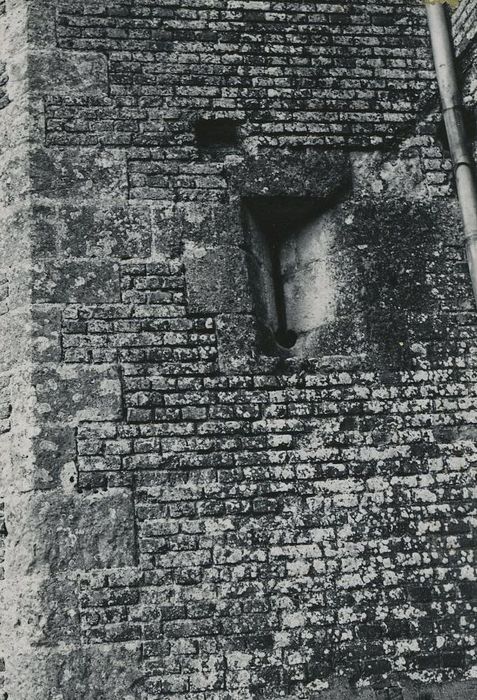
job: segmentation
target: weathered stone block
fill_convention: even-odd
[[[48,305],[36,305],[31,308],[31,360],[34,362],[61,362],[61,309],[56,306]]]
[[[109,262],[61,260],[57,259],[36,263],[32,269],[32,299],[34,303],[45,303],[49,304],[62,303],[106,303],[120,300],[119,267],[117,263]]]
[[[28,360],[30,340],[29,333],[29,313],[24,311],[15,314],[7,313],[0,316],[0,333],[3,338],[10,338],[10,343],[4,342],[0,356],[0,372],[11,371],[16,364]]]
[[[88,647],[66,646],[47,649],[19,649],[15,655],[15,664],[7,662],[6,674],[10,693],[19,700],[31,700],[32,687],[43,700],[76,700],[80,697],[86,700],[109,700],[119,694],[122,700],[136,700],[136,689],[140,665],[140,645],[131,643]]]
[[[36,398],[36,403],[34,410],[38,418],[44,421],[54,421],[66,423],[84,421],[105,421],[119,419],[122,415],[121,392],[119,377],[116,368],[105,368],[101,366],[87,367],[80,365],[69,364],[56,366],[39,367],[34,370],[32,376],[32,381]]]
[[[69,495],[58,491],[49,491],[47,497],[41,492],[11,495],[6,505],[6,521],[9,534],[5,558],[6,572],[14,572],[18,577],[42,574],[50,575],[78,569],[84,571],[99,568],[113,568],[134,565],[136,556],[133,507],[131,491],[122,489],[112,489],[105,493],[78,493]]]
[[[10,148],[4,153],[0,159],[0,180],[2,183],[0,190],[0,206],[6,207],[12,204],[17,203],[26,197],[30,191],[30,186],[29,179],[27,175],[28,151],[24,145],[20,145],[15,148]]]
[[[299,151],[291,153],[283,152],[272,149],[263,149],[257,154],[245,158],[243,162],[231,162],[227,167],[229,186],[243,197],[261,195],[270,197],[284,195],[301,197],[310,196],[326,200],[350,189],[352,176],[351,163],[348,155],[335,150],[332,154]]]
[[[15,83],[9,80],[8,94],[10,102],[7,108],[3,109],[0,121],[0,141],[6,153],[1,158],[8,158],[6,150],[16,149],[23,144],[37,144],[43,142],[45,126],[43,102],[42,98],[34,98],[28,94],[27,88],[24,83]],[[25,179],[23,184],[27,183],[28,179],[27,169],[24,171]],[[10,185],[9,181],[2,183],[2,188]],[[11,201],[16,202],[14,196]]]
[[[17,207],[13,206],[0,211],[0,253],[2,260],[8,261],[9,265],[16,268],[20,265],[25,266],[28,262],[30,255],[39,255],[50,256],[55,254],[55,234],[52,227],[42,216],[44,212],[44,207],[30,207],[26,201],[22,206]]]
[[[25,65],[26,71],[25,78],[28,82],[31,91],[49,95],[57,93],[61,94],[96,95],[106,94],[108,89],[107,72],[107,59],[103,54],[88,52],[77,52],[73,53],[57,50],[29,51]]]
[[[117,204],[113,205],[102,205],[96,206],[86,204],[82,206],[66,205],[60,208],[56,217],[60,253],[72,257],[98,257],[129,258],[134,257],[143,258],[149,256],[151,249],[151,216],[149,207]]]
[[[153,208],[155,250],[159,253],[176,256],[181,254],[183,248],[189,241],[198,246],[240,246],[243,241],[243,233],[241,217],[241,204],[239,200],[234,200],[229,204],[204,202],[200,203],[190,202],[165,205],[160,208]]]
[[[79,581],[77,575],[51,575],[46,577],[39,573],[18,578],[13,576],[9,579],[11,583],[5,593],[4,599],[6,612],[3,623],[9,638],[13,641],[21,638],[24,643],[33,647],[60,644],[78,644],[80,639],[79,610]]]
[[[103,149],[99,151],[91,149],[56,148],[52,147],[48,149],[36,148],[29,153],[30,173],[30,191],[42,197],[61,198],[82,197],[86,199],[94,198],[113,197],[117,199],[127,196],[127,181],[125,156],[117,151]]]
[[[237,313],[250,311],[251,303],[247,280],[247,271],[244,252],[238,248],[226,247],[220,247],[213,249],[200,249],[194,257],[190,256],[186,257],[186,276],[187,292],[190,308],[193,312],[209,314],[224,312],[229,313]]]
[[[9,54],[23,51],[27,48],[33,46],[37,48],[56,47],[55,34],[55,7],[47,0],[36,0],[34,4],[26,3],[21,0],[8,0],[8,29],[6,36]]]

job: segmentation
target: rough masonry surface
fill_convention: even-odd
[[[137,0],[108,2],[8,0],[0,8],[0,427],[3,508],[0,512],[4,697],[13,700],[258,700],[451,700],[472,699],[477,691],[476,600],[477,331],[475,309],[459,237],[460,221],[440,120],[424,10],[418,2],[279,2],[272,0]],[[298,353],[264,343],[258,327],[253,272],[244,232],[244,202],[303,197],[323,202],[322,245],[305,245],[297,252],[325,270],[329,314]],[[475,102],[475,2],[469,0],[453,16],[468,109]],[[207,139],[198,140],[197,122],[207,123]],[[222,122],[235,137],[216,135]]]

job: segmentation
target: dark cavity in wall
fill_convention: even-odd
[[[202,118],[197,121],[195,125],[195,136],[197,145],[202,151],[213,153],[219,153],[236,150],[240,143],[238,122],[229,118],[216,118],[208,119]]]
[[[311,196],[259,196],[243,198],[242,213],[250,283],[260,335],[261,350],[266,354],[275,354],[295,348],[298,340],[323,322],[325,305],[319,291],[326,253],[321,222],[321,216],[337,202]]]

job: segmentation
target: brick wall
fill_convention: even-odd
[[[453,26],[456,44],[459,54],[470,47],[477,34],[477,3],[473,0],[462,0],[452,17]]]
[[[109,64],[109,97],[47,102],[47,138],[50,143],[66,143],[168,147],[181,160],[181,152],[187,161],[195,150],[191,122],[199,115],[225,115],[244,123],[244,135],[284,147],[296,145],[378,145],[390,139],[399,127],[415,118],[421,100],[432,88],[425,24],[421,8],[409,1],[312,4],[267,2],[181,3],[180,7],[169,2],[156,7],[147,2],[115,5],[113,9],[80,2],[61,6],[58,17],[58,44],[61,48],[106,53]],[[145,174],[167,183],[167,173],[149,171]]]
[[[192,315],[183,297],[184,279],[180,265],[123,263],[123,300],[103,305],[65,307],[63,344],[66,361],[120,362],[124,421],[79,423],[77,437],[79,489],[129,488],[133,491],[137,563],[133,569],[93,571],[82,579],[81,613],[83,642],[92,644],[142,642],[142,697],[200,697],[200,693],[252,697],[283,692],[302,698],[325,686],[330,674],[338,671],[376,685],[385,674],[406,670],[425,680],[461,677],[472,663],[474,644],[458,633],[472,623],[474,537],[469,519],[473,511],[472,424],[476,403],[471,340],[465,341],[473,314],[466,310],[469,292],[456,241],[447,226],[455,226],[452,211],[445,210],[438,230],[421,249],[409,238],[409,258],[393,258],[395,275],[419,256],[423,269],[412,267],[403,294],[427,299],[423,272],[426,268],[437,306],[413,309],[382,279],[375,292],[382,301],[383,342],[372,361],[350,353],[306,362],[256,358],[244,372],[221,373],[218,365],[228,351],[219,333],[228,319]],[[371,220],[358,201],[348,215],[357,217],[356,228],[362,232],[367,259],[389,255],[389,239],[372,244],[372,232],[383,234],[384,207],[376,204]],[[407,223],[396,223],[411,206],[413,221],[419,220],[419,206],[401,203],[405,211],[388,211],[390,236],[399,235],[401,246]],[[394,303],[406,317],[393,336],[383,315]],[[453,276],[444,274],[449,265],[456,266]],[[430,222],[440,215],[437,203]],[[431,259],[441,261],[434,271]]]
[[[187,2],[63,3],[17,1],[6,8],[10,27],[28,32],[29,58],[8,57],[7,72],[28,79],[23,157],[29,175],[3,175],[4,232],[10,312],[0,317],[4,337],[20,325],[27,335],[3,361],[13,375],[11,464],[6,507],[7,650],[6,687],[10,698],[154,700],[360,699],[369,700],[464,699],[476,692],[475,453],[476,391],[475,312],[458,234],[460,226],[447,156],[436,134],[437,114],[421,110],[434,91],[423,10],[414,3]],[[302,196],[328,202],[334,214],[325,258],[334,312],[319,329],[313,354],[266,349],[258,332],[243,220],[244,199]],[[237,139],[197,140],[196,121],[206,118],[235,120]],[[25,93],[13,82],[13,102],[3,111],[11,116]],[[16,371],[19,346],[26,365]]]

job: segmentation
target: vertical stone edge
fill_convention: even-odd
[[[4,96],[0,119],[0,244],[2,250],[0,276],[2,283],[0,325],[2,342],[0,350],[0,387],[3,420],[0,435],[0,498],[2,502],[2,536],[4,547],[4,560],[0,611],[0,626],[2,638],[0,655],[5,657],[1,667],[5,678],[5,697],[8,689],[15,645],[15,631],[7,614],[8,605],[17,603],[12,597],[14,575],[9,564],[10,554],[10,520],[15,501],[16,481],[15,469],[12,459],[12,444],[21,431],[22,424],[28,424],[27,403],[12,410],[12,386],[22,378],[28,385],[30,333],[29,313],[28,274],[29,250],[26,226],[20,226],[20,221],[25,222],[27,217],[29,171],[27,145],[29,139],[26,95],[27,87],[24,80],[16,80],[14,68],[21,59],[24,40],[15,41],[15,37],[22,37],[21,7],[7,2],[0,17],[0,63],[3,67],[4,81]],[[15,189],[16,193],[15,203],[9,198]]]
[[[6,341],[0,349],[0,415],[7,414],[8,430],[0,434],[3,464],[0,485],[5,498],[5,582],[1,618],[5,665],[5,693],[17,700],[52,696],[59,687],[65,699],[81,697],[93,700],[101,694],[132,700],[139,650],[137,644],[84,646],[80,628],[79,603],[82,572],[134,566],[136,558],[133,519],[133,496],[129,488],[114,488],[105,493],[81,493],[76,487],[76,430],[81,421],[118,421],[121,417],[121,383],[116,367],[107,364],[91,368],[63,362],[60,334],[63,308],[100,296],[97,301],[104,301],[103,281],[110,299],[119,301],[119,265],[113,260],[92,261],[86,253],[67,253],[68,264],[57,258],[65,208],[72,197],[90,201],[100,210],[117,201],[127,206],[127,182],[124,153],[93,148],[75,149],[48,147],[45,137],[44,100],[49,93],[107,94],[107,67],[103,55],[67,55],[56,47],[55,24],[56,3],[43,0],[7,0],[2,23],[5,69],[9,78],[9,103],[0,119],[0,250],[5,269],[0,269],[0,334]],[[42,226],[41,211],[60,212],[52,225]],[[85,293],[75,285],[80,277],[85,278]],[[9,300],[4,305],[1,295],[6,286]],[[0,560],[2,516],[0,509]],[[10,388],[2,388],[6,377]]]

